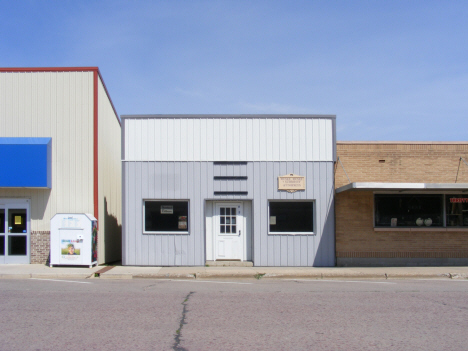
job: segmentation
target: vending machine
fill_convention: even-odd
[[[91,268],[93,265],[97,264],[97,219],[90,214],[56,214],[51,220],[50,245],[50,266],[59,265],[87,266]]]

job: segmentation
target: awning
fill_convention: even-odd
[[[51,161],[52,157],[51,138],[25,138],[20,137],[16,138],[0,138],[0,188],[5,187],[38,188],[51,188]]]
[[[400,191],[398,192],[407,191],[464,191],[468,192],[468,183],[390,183],[368,182],[354,182],[336,189],[336,193],[340,193],[346,191]]]

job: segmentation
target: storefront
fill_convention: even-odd
[[[98,220],[98,261],[102,263],[121,260],[121,203],[120,120],[113,106],[97,67],[65,68],[0,68],[0,120],[2,124],[0,131],[0,242],[0,264],[17,263],[45,264],[49,262],[50,252],[50,220],[56,213],[92,213]]]
[[[373,266],[404,265],[408,266],[427,265],[468,265],[468,166],[464,162],[468,149],[468,143],[416,143],[357,142],[353,143],[338,143],[338,155],[340,159],[337,165],[336,180],[336,244],[337,266],[351,266],[362,265]],[[423,182],[417,183],[409,182],[415,180]],[[352,183],[348,180],[359,180]]]
[[[122,116],[123,144],[123,265],[197,266],[212,261],[247,261],[256,266],[335,266],[334,225],[334,200],[335,116],[285,115],[145,115],[141,116]]]

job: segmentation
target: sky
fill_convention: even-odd
[[[0,0],[0,67],[65,67],[90,66],[99,68],[118,115],[137,114],[324,114],[337,116],[337,140],[344,141],[468,141],[468,1],[399,0],[391,1],[328,0],[318,1],[274,0],[192,1],[132,1]]]

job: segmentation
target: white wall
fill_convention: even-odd
[[[121,130],[119,121],[107,94],[101,79],[98,79],[98,86],[98,158],[99,162],[98,167],[99,211],[99,234],[104,233],[99,238],[100,242],[98,246],[99,250],[98,255],[99,263],[112,262],[121,259],[121,209],[122,203],[121,196],[122,192],[121,169]]]
[[[334,118],[329,116],[320,117],[314,116],[206,116],[157,116],[125,116],[124,131],[125,135],[124,160],[129,161],[334,161]]]
[[[52,189],[4,188],[0,188],[0,197],[31,197],[31,231],[49,231],[51,218],[58,212],[94,213],[93,200],[93,72],[0,72],[0,137],[52,137]],[[13,165],[1,165],[7,167]]]

